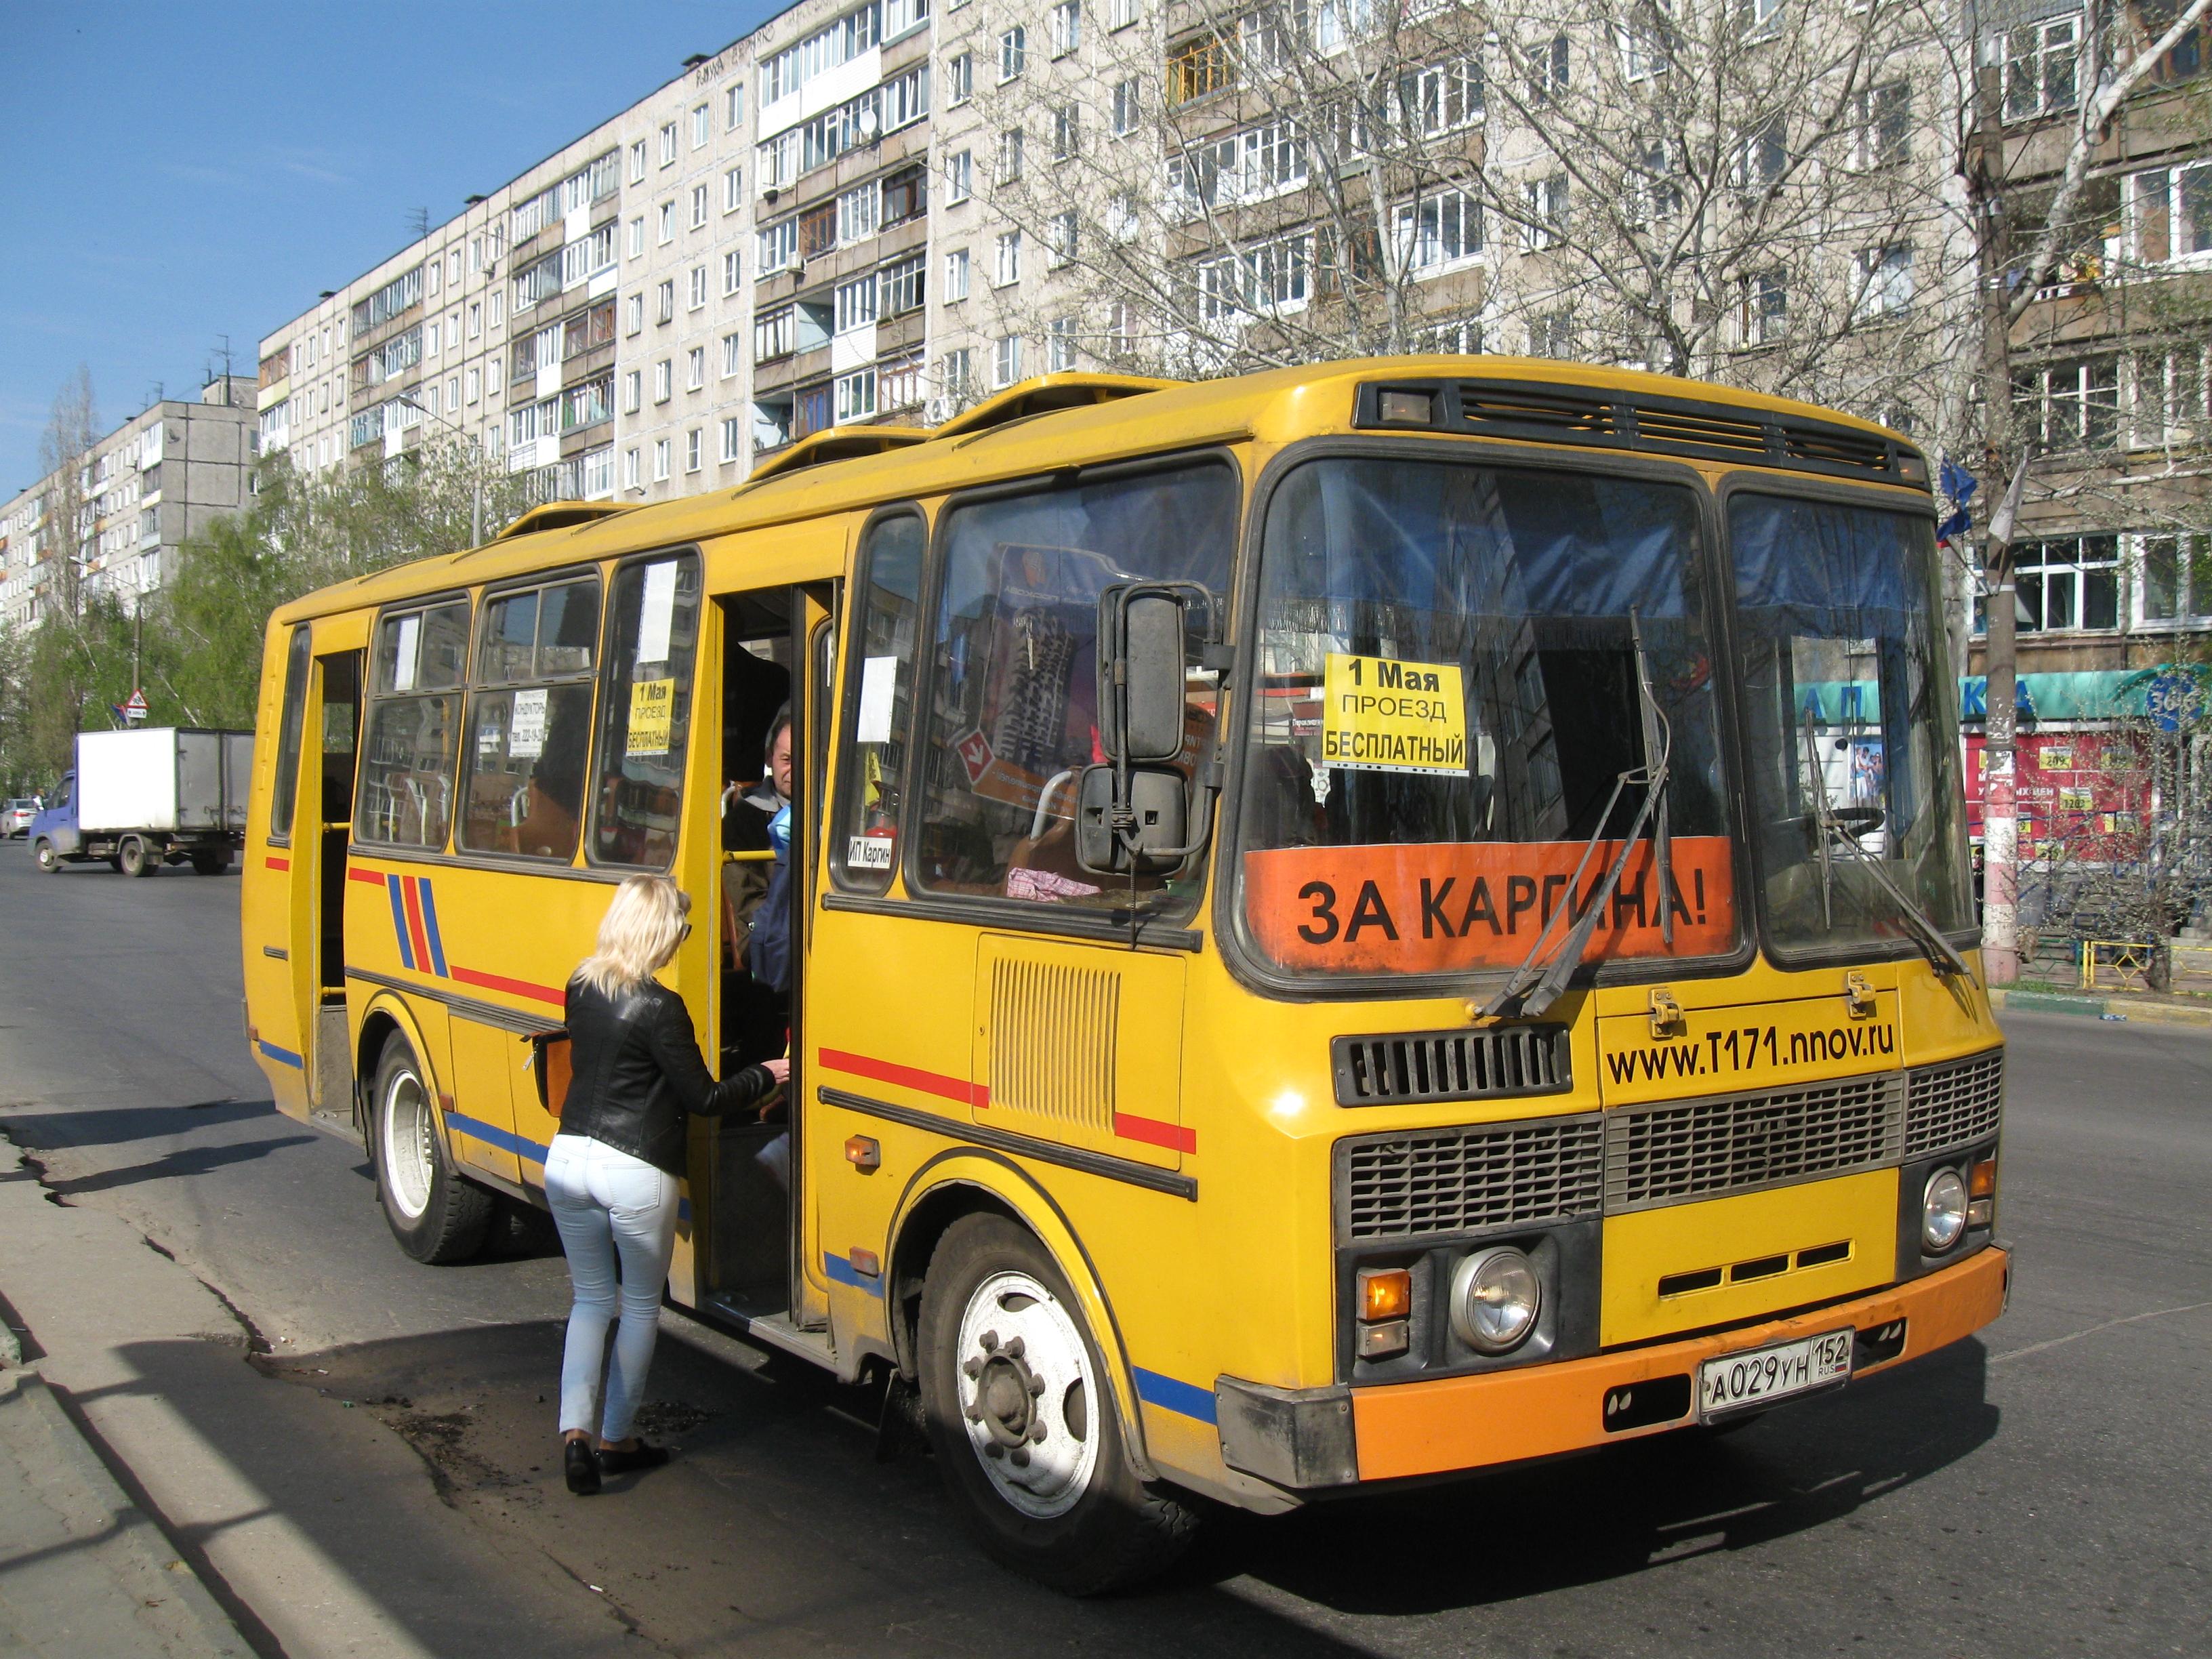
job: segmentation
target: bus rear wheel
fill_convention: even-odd
[[[446,1266],[474,1258],[484,1243],[495,1207],[493,1194],[463,1179],[448,1167],[441,1148],[432,1095],[423,1070],[406,1039],[396,1034],[386,1041],[376,1073],[372,1143],[379,1197],[392,1232],[403,1250],[416,1261]]]
[[[1093,1595],[1130,1586],[1165,1569],[1189,1542],[1196,1514],[1166,1489],[1145,1484],[1127,1455],[1106,1368],[1065,1278],[1034,1236],[1000,1215],[976,1213],[957,1221],[940,1240],[928,1267],[918,1334],[922,1410],[948,1492],[986,1552],[1011,1569],[1070,1595]]]

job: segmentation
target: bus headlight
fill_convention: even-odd
[[[1966,1229],[1969,1199],[1966,1185],[1956,1170],[1948,1167],[1936,1170],[1929,1177],[1924,1191],[1921,1241],[1927,1254],[1942,1255],[1956,1245]]]
[[[1497,1247],[1476,1252],[1462,1260],[1455,1269],[1450,1285],[1449,1306],[1452,1328],[1463,1343],[1484,1354],[1503,1354],[1521,1345],[1535,1328],[1542,1301],[1541,1280],[1534,1263],[1522,1250],[1510,1247]]]

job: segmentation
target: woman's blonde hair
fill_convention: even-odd
[[[634,875],[621,882],[599,927],[595,953],[581,963],[578,975],[603,994],[611,998],[637,988],[672,957],[685,933],[690,897],[665,876]]]

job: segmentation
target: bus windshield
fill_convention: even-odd
[[[1747,755],[1750,835],[1763,882],[1770,944],[1779,956],[1892,943],[1920,932],[1905,902],[1944,933],[1971,928],[1973,918],[1960,825],[1954,681],[1945,659],[1932,529],[1924,518],[1859,507],[1737,492],[1728,504]]]
[[[1300,465],[1273,494],[1265,526],[1249,755],[1238,820],[1241,898],[1248,940],[1279,971],[1297,975],[1507,971],[1561,945],[1571,924],[1603,901],[1584,958],[1724,956],[1738,939],[1698,501],[1688,489],[1638,480],[1405,458],[1337,457]],[[1645,826],[1609,896],[1601,884],[1640,814]],[[1667,781],[1647,815],[1645,782],[1662,758]]]

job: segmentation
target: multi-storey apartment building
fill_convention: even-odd
[[[20,627],[38,625],[58,606],[103,592],[126,598],[153,592],[174,574],[182,542],[247,501],[254,446],[254,383],[246,377],[220,376],[204,387],[198,403],[170,398],[154,403],[93,444],[78,464],[74,482],[50,473],[0,507],[0,622]],[[74,516],[74,533],[62,522]]]

